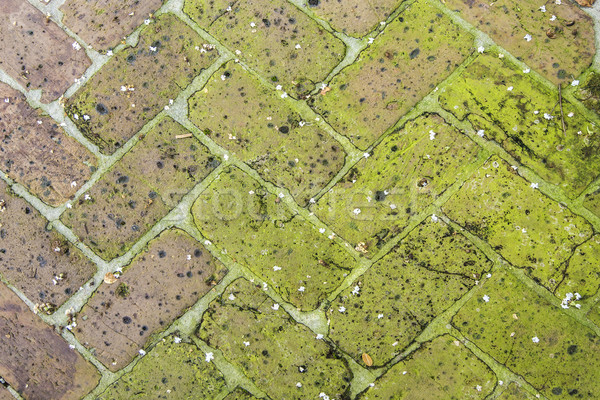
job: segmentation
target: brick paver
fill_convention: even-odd
[[[80,398],[93,388],[98,382],[100,376],[97,370],[85,360],[73,349],[50,327],[46,325],[34,315],[16,295],[3,285],[0,286],[0,375],[4,380],[28,399],[37,399],[48,398],[64,400]]]
[[[3,0],[0,6],[0,67],[29,90],[42,89],[42,101],[49,102],[56,99],[79,78],[92,63],[79,44],[65,33],[53,22],[26,1],[20,0]]]
[[[39,399],[226,399],[410,400],[487,399],[514,400],[600,398],[600,141],[600,72],[596,55],[600,2],[592,10],[569,0],[545,2],[458,0],[146,0],[6,0],[0,3],[0,398]]]
[[[44,201],[52,205],[58,205],[69,199],[90,177],[96,166],[96,161],[92,154],[70,137],[50,118],[31,108],[22,94],[0,82],[0,131],[3,135],[0,150],[3,171],[10,177],[25,186]]]

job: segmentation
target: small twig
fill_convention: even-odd
[[[561,116],[562,127],[564,136],[566,137],[566,132],[564,118],[562,103],[562,98],[561,85],[560,83],[558,89],[559,96],[559,100]]]
[[[176,134],[175,139],[182,139],[191,137],[194,135],[191,133],[187,133],[189,134],[185,134],[177,135]]]

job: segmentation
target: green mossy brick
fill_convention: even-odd
[[[297,201],[304,205],[332,179],[344,164],[346,155],[341,145],[328,134],[317,126],[303,121],[301,116],[280,97],[281,92],[276,92],[262,85],[238,64],[231,62],[216,72],[204,89],[194,94],[189,100],[190,112],[190,120],[213,140],[233,153],[257,171],[266,180],[276,185],[286,187]]]
[[[261,389],[274,399],[301,399],[318,398],[320,393],[325,393],[331,399],[344,399],[352,376],[345,364],[329,343],[322,339],[317,339],[315,334],[306,327],[296,322],[280,307],[276,307],[271,299],[266,296],[261,288],[244,279],[238,279],[227,288],[222,297],[212,302],[203,316],[197,335],[203,340],[221,352],[226,359],[237,367]]]
[[[492,392],[496,383],[496,378],[492,371],[480,360],[473,355],[463,344],[450,335],[443,335],[430,342],[425,343],[411,355],[394,366],[375,382],[373,387],[368,389],[359,396],[359,400],[425,400],[483,400]]]
[[[563,313],[560,307],[549,304],[510,273],[500,272],[494,274],[481,290],[480,295],[469,300],[453,318],[452,324],[480,349],[513,372],[521,376],[530,384],[549,398],[598,398],[600,391],[600,362],[598,356],[600,349],[600,339],[595,333],[579,323],[572,317]],[[487,302],[482,298],[487,295]]]
[[[337,300],[333,302],[328,314],[330,321],[330,337],[341,348],[361,363],[362,353],[369,353],[375,366],[383,365],[402,352],[428,324],[467,292],[483,274],[491,269],[492,264],[471,242],[440,220],[434,222],[429,219],[418,226],[393,250],[374,265],[349,288],[342,292]]]
[[[440,105],[462,120],[466,119],[472,123],[475,131],[483,131],[484,138],[495,141],[520,162],[533,170],[544,179],[562,188],[569,197],[575,197],[597,176],[600,165],[600,138],[598,128],[564,98],[562,104],[565,129],[563,133],[558,91],[549,89],[515,66],[506,58],[500,58],[494,53],[480,56],[446,88],[440,92]]]
[[[573,254],[574,249],[592,236],[592,228],[588,222],[544,195],[524,179],[520,177],[510,165],[495,155],[481,167],[443,207],[444,212],[458,224],[484,240],[505,259],[516,267],[522,269],[535,280],[553,292],[564,277],[565,264]]]
[[[423,1],[417,1],[400,14],[397,18],[388,24],[385,30],[367,49],[362,52],[358,61],[342,70],[330,83],[331,90],[324,95],[316,95],[307,101],[340,133],[346,135],[358,148],[365,149],[393,125],[440,82],[450,75],[465,59],[473,50],[473,37],[432,6]]]
[[[466,136],[460,133],[436,114],[422,116],[409,122],[400,130],[388,136],[374,149],[369,157],[360,161],[348,174],[320,199],[312,209],[319,218],[329,224],[336,233],[350,242],[353,246],[363,243],[369,257],[376,253],[378,249],[405,227],[410,217],[421,212],[441,195],[454,183],[466,178],[465,169],[475,161],[481,149]]]
[[[304,310],[311,310],[317,307],[322,300],[339,285],[346,274],[357,265],[349,253],[302,217],[291,212],[279,197],[268,193],[259,183],[236,167],[231,167],[224,170],[198,198],[192,208],[195,223],[202,235],[224,251],[237,262],[247,267],[259,276],[285,299]]]

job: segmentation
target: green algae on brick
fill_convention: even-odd
[[[362,36],[368,33],[376,27],[379,23],[387,18],[403,0],[373,0],[369,1],[357,0],[322,0],[320,1],[305,1],[306,4],[320,17],[328,21],[333,28],[352,36]]]
[[[335,232],[353,244],[365,243],[369,257],[382,245],[405,227],[409,218],[422,211],[455,182],[465,178],[464,169],[475,160],[480,149],[476,144],[447,124],[438,115],[427,115],[407,123],[403,129],[388,136],[375,148],[372,155],[361,161],[336,185],[320,199],[314,209],[318,217],[332,226]]]
[[[502,393],[498,398],[498,400],[533,400],[535,397],[528,395],[528,393],[523,390],[517,383],[512,382]]]
[[[362,52],[359,60],[343,70],[330,83],[331,90],[324,95],[318,95],[310,99],[309,103],[340,133],[351,139],[359,148],[364,149],[379,137],[457,67],[472,50],[473,36],[462,30],[436,8],[427,4],[423,1],[417,1],[386,27],[385,31],[380,35],[372,45]]]
[[[233,51],[245,62],[265,77],[282,85],[283,89],[298,95],[304,95],[315,89],[315,84],[323,80],[344,57],[345,49],[343,42],[328,32],[293,5],[283,0],[249,0],[241,2],[211,1],[205,0],[187,0],[183,10],[204,29],[213,35],[223,44]]]
[[[190,119],[216,142],[238,156],[249,165],[257,170],[262,177],[278,186],[286,187],[299,202],[305,204],[327,184],[344,164],[345,154],[341,146],[328,134],[316,126],[302,121],[302,117],[281,100],[278,94],[263,86],[240,66],[233,62],[217,71],[203,90],[196,93],[190,100]]]
[[[528,275],[553,292],[564,277],[565,264],[572,255],[575,248],[591,237],[592,229],[588,222],[542,194],[525,180],[506,162],[494,156],[481,167],[443,207],[444,212],[457,223],[482,239],[514,266],[525,270]]]
[[[587,108],[596,112],[596,114],[600,115],[600,73],[591,70],[591,73],[578,85],[576,90],[573,92],[574,96],[584,104]]]
[[[48,204],[58,206],[74,195],[77,191],[90,177],[96,166],[96,158],[75,140],[65,134],[52,119],[31,107],[28,103],[24,95],[5,84],[0,82],[0,131],[2,138],[0,145],[0,167],[8,176],[24,186],[32,193]]]
[[[587,318],[595,324],[596,326],[600,328],[600,303],[596,303],[590,310],[587,314]]]
[[[245,390],[241,388],[237,388],[237,389],[229,394],[224,400],[256,400],[257,398],[253,396],[248,392]]]
[[[398,363],[374,383],[373,387],[368,389],[359,396],[359,400],[448,400],[485,399],[493,390],[496,383],[496,378],[490,369],[452,336],[443,335],[423,345],[406,359]]]
[[[49,229],[47,220],[25,200],[14,195],[4,181],[0,180],[0,273],[8,282],[21,291],[35,304],[42,313],[51,314],[92,277],[96,270],[95,266],[74,246],[54,230]]]
[[[228,287],[222,297],[212,302],[204,314],[197,335],[211,346],[222,352],[224,357],[238,368],[273,399],[317,399],[321,392],[331,399],[342,399],[346,393],[352,374],[327,341],[320,339],[306,327],[296,322],[280,307],[275,305],[271,299],[265,295],[263,290],[244,279],[238,279]]]
[[[169,336],[163,339],[136,364],[132,371],[124,375],[99,396],[99,400],[159,399],[199,399],[214,400],[226,387],[224,377],[215,367],[213,363],[205,361],[205,355],[194,345],[180,342],[181,339],[176,336]]]
[[[567,0],[560,2],[549,1],[545,2],[502,0],[491,3],[481,0],[448,0],[444,3],[452,10],[458,11],[459,15],[490,36],[494,41],[548,79],[557,84],[565,81],[570,82],[582,73],[592,62],[594,54],[594,39],[593,20],[573,2]]]
[[[62,221],[73,229],[80,239],[106,260],[124,253],[159,220],[163,217],[180,201],[182,197],[219,164],[219,160],[210,154],[207,148],[194,138],[176,139],[175,136],[189,133],[182,126],[169,118],[165,118],[146,134],[142,140],[103,176],[101,180],[70,209],[63,214]]]
[[[505,58],[500,58],[493,54],[487,54],[479,57],[462,72],[440,95],[440,103],[442,107],[456,115],[461,120],[466,117],[473,125],[475,131],[481,131],[485,137],[498,143],[509,153],[519,161],[532,169],[544,179],[564,189],[569,197],[573,197],[578,194],[597,176],[600,165],[600,136],[596,127],[563,98],[562,103],[565,129],[563,133],[558,91],[549,89],[518,69]]]
[[[600,235],[595,235],[589,240],[576,248],[572,255],[568,260],[564,279],[560,284],[555,293],[559,298],[564,299],[568,296],[572,299],[573,304],[581,303],[575,297],[581,296],[582,303],[596,294],[600,285],[600,267],[599,263],[600,257]],[[574,297],[569,296],[569,292]]]
[[[593,192],[585,195],[585,197],[583,203],[584,207],[588,209],[593,212],[596,216],[600,217],[600,188]]]
[[[127,365],[148,342],[153,334],[164,329],[222,279],[227,269],[218,261],[199,243],[183,231],[176,229],[170,229],[163,232],[149,243],[147,249],[134,258],[122,274],[117,282],[110,284],[104,282],[80,312],[77,326],[73,331],[80,342],[88,348],[92,349],[96,357],[113,372]]]
[[[573,318],[563,313],[560,308],[549,304],[511,274],[502,272],[494,274],[481,290],[480,295],[469,300],[453,318],[452,324],[480,349],[518,375],[549,398],[600,398],[600,381],[599,377],[600,365],[600,339],[595,333],[579,323]]]
[[[164,0],[147,0],[143,1],[135,0],[71,0],[60,6],[63,13],[63,23],[69,27],[88,44],[98,49],[106,50],[116,46],[126,36],[145,20],[149,20],[151,14],[161,6]]]
[[[491,262],[467,239],[439,220],[435,223],[429,219],[418,226],[392,251],[375,264],[333,303],[328,315],[330,319],[330,337],[343,350],[360,362],[362,353],[370,354],[375,366],[382,366],[405,349],[433,318],[443,312],[470,289],[481,276],[491,268]]]
[[[184,88],[203,70],[216,60],[218,53],[210,46],[203,45],[203,41],[191,28],[171,14],[165,14],[142,30],[139,41],[135,47],[128,47],[118,53],[81,88],[68,101],[66,105],[67,113],[82,132],[106,154],[111,154],[128,140],[146,123],[156,116]]]
[[[355,265],[355,261],[346,250],[318,230],[301,216],[293,214],[279,197],[268,193],[258,182],[234,166],[225,170],[195,202],[192,209],[195,222],[203,236],[225,251],[236,261],[246,266],[277,291],[284,299],[305,310],[311,310],[317,307],[320,301],[340,284],[343,278]]]

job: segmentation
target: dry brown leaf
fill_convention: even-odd
[[[118,279],[113,273],[109,272],[110,273],[106,273],[104,277],[104,282],[108,284],[110,284],[115,283]]]
[[[575,0],[578,4],[584,7],[591,7],[595,2],[595,0]]]
[[[366,366],[371,366],[373,365],[373,361],[371,357],[371,356],[366,353],[363,353],[362,355],[362,359]]]
[[[331,90],[331,88],[327,86],[323,88],[320,92],[321,95],[324,95]]]

